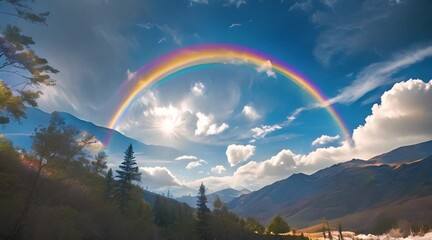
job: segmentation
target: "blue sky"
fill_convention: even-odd
[[[297,172],[310,173],[326,166],[356,157],[367,158],[405,144],[411,144],[432,138],[429,114],[418,113],[432,111],[430,99],[432,52],[432,17],[428,11],[432,6],[430,1],[411,1],[397,0],[365,1],[311,0],[300,1],[216,0],[115,1],[111,0],[71,1],[48,0],[35,2],[34,8],[51,11],[47,26],[37,26],[4,17],[2,19],[19,25],[36,40],[35,50],[59,70],[56,87],[43,89],[45,93],[39,102],[41,109],[48,111],[65,111],[105,127],[119,103],[114,94],[129,75],[155,58],[182,47],[205,43],[232,43],[258,50],[288,63],[317,85],[332,102],[354,135],[355,146],[349,146],[332,119],[323,108],[311,108],[315,102],[311,97],[281,75],[271,76],[250,66],[222,64],[206,66],[177,75],[143,91],[130,107],[118,127],[120,131],[145,143],[173,146],[189,155],[181,160],[168,159],[176,164],[143,164],[143,181],[154,182],[153,188],[162,191],[170,187],[180,192],[203,181],[211,185],[214,190],[227,187],[256,189]],[[293,119],[287,120],[296,110],[306,108]],[[396,101],[406,98],[406,102]]]

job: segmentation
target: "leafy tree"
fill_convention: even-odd
[[[16,78],[9,78],[7,82],[0,80],[0,124],[5,124],[10,122],[11,118],[17,121],[25,117],[25,110],[27,106],[37,107],[36,99],[40,96],[41,92],[33,88],[40,85],[51,86],[55,84],[55,80],[51,79],[50,74],[55,74],[59,71],[49,65],[47,60],[38,56],[31,48],[34,43],[33,38],[21,34],[21,30],[17,26],[7,25],[0,36],[0,73],[4,73],[7,77],[15,74]],[[16,17],[32,23],[46,24],[46,18],[49,14],[48,12],[38,13],[31,12],[31,8],[24,3],[29,1],[21,0],[6,0],[0,2],[0,6],[2,10],[0,14],[4,14]]]
[[[96,155],[94,160],[91,163],[92,167],[92,171],[95,173],[104,173],[104,171],[107,167],[107,160],[108,156],[103,150]]]
[[[245,221],[245,229],[251,232],[255,232],[259,234],[263,234],[265,230],[264,226],[255,219],[256,218],[251,217],[247,217]]]
[[[278,215],[273,219],[268,227],[268,232],[276,234],[285,233],[290,231],[290,227],[289,226],[283,219],[280,215]]]
[[[125,152],[124,160],[119,167],[121,170],[116,170],[117,174],[118,182],[117,195],[119,202],[120,208],[123,212],[126,210],[130,196],[129,191],[131,188],[132,181],[140,181],[140,175],[134,155],[132,144],[131,143]]]
[[[33,141],[32,150],[36,158],[38,158],[41,167],[46,164],[52,164],[64,168],[68,165],[71,160],[77,160],[83,156],[87,155],[86,147],[96,143],[96,138],[80,131],[72,125],[66,125],[64,119],[56,112],[54,112],[51,117],[48,127],[43,127],[36,130],[33,137]]]
[[[200,237],[202,240],[212,239],[210,238],[208,222],[209,218],[209,213],[210,211],[206,204],[207,202],[207,198],[205,192],[206,191],[205,187],[203,183],[201,183],[199,190],[197,202],[197,203],[196,226]]]
[[[79,159],[86,154],[85,148],[95,142],[94,136],[84,135],[77,129],[70,125],[66,125],[63,119],[57,113],[53,113],[50,120],[48,127],[44,127],[37,129],[32,137],[33,140],[32,151],[38,163],[37,166],[37,173],[25,202],[23,210],[18,219],[11,238],[14,239],[17,235],[21,228],[22,223],[25,219],[33,201],[35,193],[37,189],[43,169],[49,165],[58,167],[61,169],[65,169],[71,160]]]
[[[215,201],[214,199],[213,205],[215,210],[220,210],[224,207],[224,203],[221,200],[217,194]]]

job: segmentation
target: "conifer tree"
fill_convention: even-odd
[[[196,226],[201,240],[205,240],[210,239],[209,228],[208,223],[209,217],[209,213],[210,211],[206,204],[207,202],[207,198],[205,192],[205,187],[202,182],[199,189],[199,192],[197,202],[197,211]]]
[[[124,160],[119,167],[121,170],[116,170],[117,174],[118,181],[116,194],[119,202],[120,210],[125,211],[128,206],[129,197],[129,192],[131,188],[132,181],[140,181],[140,175],[134,155],[132,144],[131,143],[125,152]]]
[[[111,198],[113,193],[114,184],[113,173],[111,167],[107,173],[106,178],[106,184],[105,195],[107,198]]]

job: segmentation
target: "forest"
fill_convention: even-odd
[[[219,199],[212,203],[207,202],[206,187],[202,184],[197,192],[197,208],[193,209],[184,203],[180,203],[168,197],[146,191],[133,184],[141,178],[134,158],[133,145],[127,147],[123,161],[116,171],[107,168],[107,154],[101,151],[92,156],[91,147],[95,142],[95,138],[64,122],[60,117],[54,114],[48,126],[38,128],[34,131],[32,150],[28,152],[15,146],[2,135],[0,139],[0,220],[2,226],[0,233],[1,239],[299,239],[308,239],[302,235],[292,236],[276,235],[290,231],[288,224],[279,216],[266,228],[252,217],[242,218],[229,211]],[[207,204],[214,204],[214,209],[211,213]]]

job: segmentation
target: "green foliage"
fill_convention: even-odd
[[[48,164],[57,165],[61,168],[66,168],[71,160],[81,160],[82,163],[87,154],[86,147],[96,142],[94,136],[82,134],[80,131],[71,125],[66,125],[63,119],[57,113],[53,113],[48,127],[43,127],[36,130],[33,137],[33,142],[32,149],[34,154],[40,161]]]
[[[59,71],[49,65],[47,60],[38,56],[30,47],[35,43],[31,37],[23,35],[17,26],[7,25],[0,35],[0,73],[12,74],[18,76],[21,81],[8,79],[9,85],[0,80],[0,124],[4,124],[9,123],[11,119],[17,121],[25,117],[25,110],[27,105],[33,107],[37,106],[36,99],[40,96],[41,92],[33,87],[40,85],[51,86],[55,84],[55,80],[51,79],[50,74],[55,74]],[[34,13],[24,0],[6,0],[0,2],[0,6],[3,10],[0,14],[4,14],[17,17],[32,23],[36,23],[45,24],[46,18],[49,14],[48,12],[38,13]]]
[[[119,167],[121,170],[116,170],[118,179],[116,192],[116,196],[119,202],[120,210],[125,211],[128,206],[128,202],[130,198],[129,190],[131,189],[132,185],[132,181],[136,181],[140,180],[140,174],[138,170],[137,164],[135,160],[132,144],[131,143],[125,152],[124,160]]]
[[[216,196],[216,198],[213,203],[214,208],[217,212],[217,210],[221,210],[224,206],[224,204],[219,197],[220,196]]]
[[[255,232],[259,234],[263,234],[265,230],[265,227],[254,218],[252,217],[247,217],[245,221],[245,229],[251,232]]]
[[[107,173],[106,178],[106,179],[105,197],[110,200],[113,196],[114,192],[113,193],[114,187],[114,185],[115,181],[113,177],[113,173],[111,167]]]
[[[199,192],[197,198],[197,202],[196,223],[196,227],[199,234],[200,238],[204,240],[211,239],[210,234],[208,223],[209,219],[209,213],[210,211],[206,204],[207,204],[207,198],[205,192],[206,191],[205,187],[203,183],[201,183],[199,190]]]
[[[279,215],[274,218],[273,219],[269,225],[267,231],[270,233],[278,234],[283,233],[289,232],[290,230],[290,228],[286,221],[284,221],[282,217]]]
[[[108,156],[103,150],[96,155],[94,160],[91,162],[92,170],[94,173],[98,173],[103,174],[105,170],[107,167],[107,160]]]

